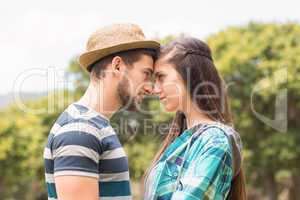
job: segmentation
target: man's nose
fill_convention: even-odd
[[[145,93],[150,94],[152,94],[153,90],[153,84],[150,82],[149,82],[144,85],[144,89]]]

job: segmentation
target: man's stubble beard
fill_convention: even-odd
[[[129,90],[130,92],[130,85],[128,79],[124,78],[125,79],[121,80],[117,87],[117,94],[119,101],[120,99],[121,107],[126,107],[127,110],[132,111],[137,111],[137,107],[136,103],[135,98],[131,96]]]

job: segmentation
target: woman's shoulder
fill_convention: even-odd
[[[242,147],[241,140],[238,133],[237,133],[233,127],[220,123],[211,123],[209,124],[205,124],[199,127],[194,133],[194,140],[195,140],[203,145],[208,146],[215,146],[213,147],[222,146],[232,146],[230,145],[235,144],[241,149]]]
[[[212,125],[208,125],[202,133],[202,134],[199,135],[199,139],[201,139],[201,141],[207,145],[219,146],[222,145],[222,146],[226,145],[230,145],[230,142],[228,137],[224,129],[222,129],[219,127]]]
[[[201,144],[202,151],[205,152],[209,149],[222,149],[223,152],[227,152],[229,154],[233,157],[233,166],[235,173],[236,174],[240,168],[241,163],[242,143],[238,132],[236,132],[234,128],[230,126],[217,123],[219,124],[215,124],[205,125],[207,126],[202,128],[204,128],[202,132],[198,137],[195,142],[199,144]]]
[[[203,124],[202,126],[198,127],[196,131],[194,133],[196,138],[201,138],[202,140],[207,139],[205,140],[216,139],[225,139],[229,137],[227,136],[233,134],[234,130],[233,128],[221,123],[210,123],[208,124]]]

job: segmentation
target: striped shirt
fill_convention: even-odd
[[[242,146],[239,136],[233,129],[227,126],[218,124],[212,125],[206,124],[194,127],[185,131],[171,143],[151,170],[146,180],[144,200],[200,200],[204,199],[211,200],[225,200],[230,190],[232,178],[240,171],[241,150]]]
[[[130,185],[128,163],[128,159],[123,149],[115,132],[111,126],[108,119],[91,109],[78,103],[73,103],[60,115],[51,129],[48,137],[48,141],[44,150],[45,176],[48,195],[48,200],[56,200],[57,196],[54,177],[65,175],[83,176],[96,178],[99,183],[99,196],[101,200],[128,200],[132,199]]]

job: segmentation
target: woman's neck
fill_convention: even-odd
[[[187,128],[190,128],[198,124],[203,123],[214,123],[215,121],[211,119],[197,107],[194,104],[193,106],[192,104],[191,109],[184,111],[187,121]]]

